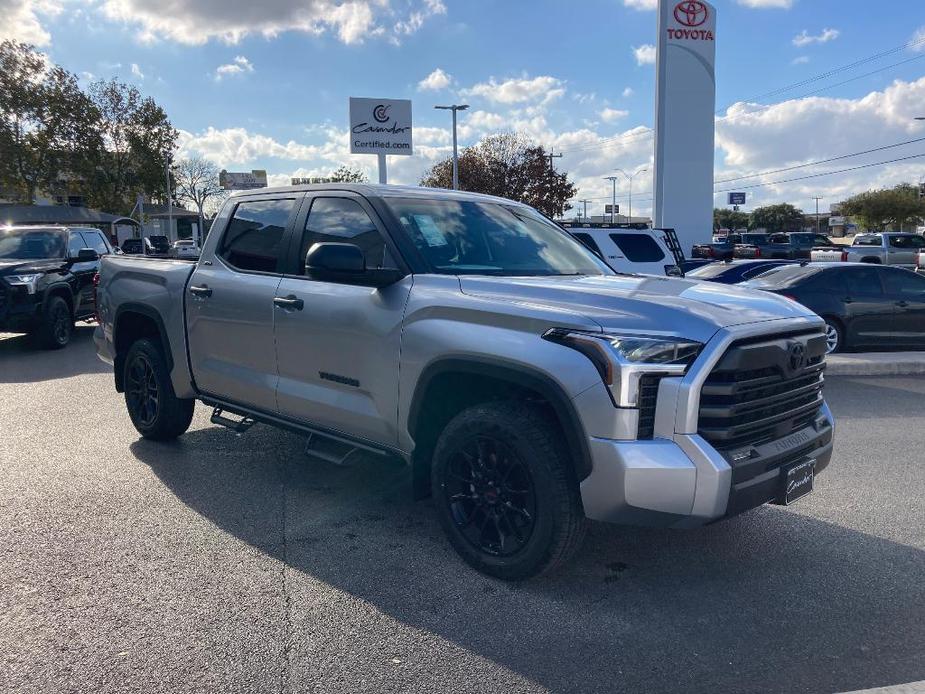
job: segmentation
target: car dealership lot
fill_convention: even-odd
[[[693,531],[634,530],[596,524],[576,561],[557,574],[515,586],[487,578],[465,566],[444,539],[428,502],[411,502],[406,469],[363,458],[343,469],[307,457],[301,438],[259,425],[242,437],[208,423],[208,409],[199,405],[191,432],[172,445],[142,441],[131,426],[107,366],[95,358],[90,328],[80,324],[69,349],[54,353],[31,350],[24,338],[0,335],[0,690],[23,692],[78,691],[618,691],[845,691],[925,680],[925,456],[923,450],[925,377],[831,378],[826,391],[839,425],[835,457],[813,494],[790,508],[764,507],[733,520]]]

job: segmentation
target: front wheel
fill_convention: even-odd
[[[74,320],[70,307],[65,299],[60,296],[52,296],[48,301],[43,312],[37,335],[40,345],[46,349],[61,349],[69,343],[73,332]]]
[[[840,352],[844,349],[844,331],[840,323],[834,319],[828,317],[824,319],[826,324],[826,340],[827,354],[832,354]]]
[[[195,400],[177,398],[171,382],[166,360],[159,346],[147,339],[141,339],[132,344],[126,357],[124,368],[125,401],[131,419],[136,429],[143,437],[154,440],[170,440],[182,435],[188,428],[192,420]]]
[[[451,543],[462,558],[479,571],[506,580],[522,580],[553,569],[567,561],[580,546],[586,526],[577,484],[557,424],[539,407],[521,402],[497,402],[477,405],[463,411],[451,420],[439,437],[432,462],[432,491],[441,523]]]

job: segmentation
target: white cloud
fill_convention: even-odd
[[[140,80],[144,80],[145,76],[137,63],[131,63],[130,68],[131,74],[135,77]]]
[[[218,66],[215,71],[215,80],[220,81],[224,78],[254,72],[253,64],[244,56],[239,55],[234,58],[232,62]]]
[[[140,39],[149,42],[165,38],[186,44],[199,45],[217,39],[233,44],[254,33],[269,38],[287,31],[297,31],[314,35],[332,32],[345,44],[361,43],[368,38],[386,36],[393,39],[416,32],[429,17],[447,12],[441,0],[413,0],[402,4],[406,14],[400,14],[392,5],[393,0],[274,0],[270,2],[254,2],[250,0],[233,0],[198,2],[169,1],[167,5],[157,0],[103,0],[100,8],[109,19],[140,27]],[[393,25],[387,30],[383,22]]]
[[[615,109],[607,107],[600,111],[599,115],[602,120],[607,123],[615,122],[628,116],[630,111],[625,110]]]
[[[426,77],[418,83],[418,90],[425,91],[436,91],[445,89],[451,84],[453,80],[452,76],[447,73],[440,68],[436,68]]]
[[[793,0],[737,0],[738,4],[748,7],[759,9],[772,8],[787,9],[791,8],[793,4]]]
[[[654,64],[656,61],[656,56],[657,52],[655,46],[650,44],[645,44],[634,48],[633,49],[633,54],[638,65]]]
[[[564,83],[560,80],[550,76],[538,76],[534,78],[525,77],[521,78],[509,79],[499,83],[492,77],[487,83],[479,83],[464,91],[464,93],[485,98],[495,103],[506,104],[516,104],[533,101],[539,101],[545,104],[565,94]]]
[[[816,35],[811,35],[805,29],[798,35],[793,38],[792,43],[798,47],[804,47],[816,43],[821,44],[829,42],[838,38],[840,34],[840,30],[829,28],[824,28],[820,34]]]
[[[792,65],[797,65],[806,64],[810,62],[810,57],[803,55],[805,56],[799,56],[793,59],[791,62]]]
[[[911,38],[908,44],[909,48],[914,52],[925,52],[925,24],[922,27],[918,28]]]
[[[625,6],[638,10],[652,10],[657,9],[658,0],[623,0]]]
[[[55,16],[61,12],[62,8],[60,4],[52,0],[41,0],[34,2],[27,0],[0,0],[0,41],[7,39],[12,39],[38,46],[48,46],[51,41],[51,36],[42,25],[38,15]]]
[[[635,92],[634,91],[631,87],[627,87],[623,89],[622,95],[624,98],[628,98],[633,96]]]

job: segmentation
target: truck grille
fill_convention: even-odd
[[[822,333],[814,332],[743,340],[733,344],[720,360],[707,379],[701,391],[698,433],[720,451],[760,445],[786,436],[812,423],[819,414],[823,401],[825,337]]]
[[[656,408],[659,385],[663,375],[648,374],[641,377],[639,384],[638,404],[640,412],[637,433],[637,438],[643,440],[653,439],[654,433],[654,428]]]

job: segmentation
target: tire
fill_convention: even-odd
[[[126,356],[124,367],[125,403],[135,429],[145,438],[160,441],[174,439],[186,432],[191,423],[195,403],[194,399],[181,399],[177,397],[171,383],[166,360],[160,347],[149,339],[141,339],[132,344]]]
[[[45,349],[62,349],[70,342],[74,327],[74,319],[70,307],[65,299],[60,296],[52,296],[46,303],[36,335],[39,345]]]
[[[566,562],[580,546],[586,529],[586,521],[581,505],[579,491],[559,427],[540,407],[523,402],[512,401],[479,404],[462,411],[449,422],[438,439],[431,467],[432,492],[441,524],[451,544],[466,562],[483,573],[505,580],[523,580],[552,570]]]
[[[841,323],[836,319],[829,317],[825,317],[827,345],[827,354],[835,354],[844,350],[845,346],[844,329]]]

